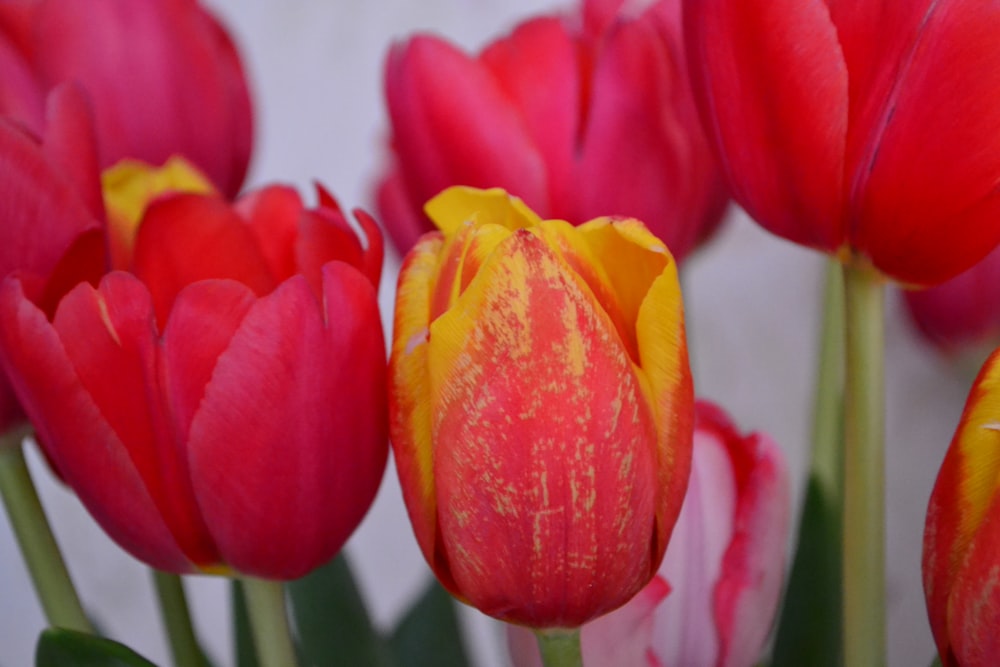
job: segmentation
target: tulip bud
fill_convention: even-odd
[[[759,660],[777,609],[784,572],[785,550],[789,529],[789,481],[781,449],[764,434],[740,435],[723,411],[710,403],[698,402],[691,478],[678,522],[657,577],[625,606],[584,626],[581,635],[584,663],[589,667],[751,667]],[[509,626],[508,633],[514,664],[518,667],[540,665],[536,642],[525,629]]]
[[[995,352],[984,365],[972,388],[955,434],[943,461],[929,502],[924,538],[922,567],[925,595],[931,628],[944,667],[988,667],[1000,664],[1000,578],[1000,455],[1000,424],[997,407],[1000,402],[1000,352]]]
[[[399,280],[390,374],[391,436],[404,497],[422,553],[447,589],[490,616],[538,628],[574,627],[623,604],[650,580],[660,563],[683,498],[690,466],[693,401],[683,324],[683,311],[674,263],[666,247],[634,219],[597,219],[576,228],[563,221],[542,221],[520,201],[499,190],[451,188],[429,202],[427,212],[442,231],[425,235],[404,261]]]

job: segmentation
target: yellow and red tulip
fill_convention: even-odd
[[[986,361],[971,391],[957,429],[941,467],[930,499],[924,536],[923,579],[930,624],[944,667],[987,667],[1000,664],[1000,566],[1000,413],[1000,354],[998,350]]]
[[[40,309],[17,273],[0,283],[0,361],[55,467],[107,533],[134,556],[160,569],[176,572],[232,570],[267,578],[292,579],[331,559],[357,525],[375,497],[387,456],[384,342],[376,297],[382,254],[381,239],[372,219],[358,213],[368,244],[363,245],[332,198],[320,188],[318,206],[306,209],[293,189],[274,186],[249,194],[233,204],[214,194],[176,194],[156,197],[142,215],[124,271],[111,271],[96,286],[81,281],[60,300],[53,316]],[[121,203],[109,193],[110,210]]]
[[[399,280],[390,371],[390,432],[401,485],[419,546],[440,580],[452,593],[493,617],[534,627],[574,627],[623,604],[649,582],[659,566],[683,500],[691,463],[693,400],[683,324],[683,310],[674,262],[666,247],[637,220],[600,218],[576,227],[562,221],[542,220],[520,201],[499,190],[449,189],[427,204],[427,213],[442,230],[425,235],[404,260]]]

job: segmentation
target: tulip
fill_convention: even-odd
[[[987,356],[1000,342],[1000,311],[996,307],[1000,300],[1000,249],[994,249],[989,255],[970,269],[942,284],[925,290],[904,291],[904,302],[910,318],[919,333],[948,357],[974,361],[974,368],[978,369]]]
[[[781,449],[765,434],[740,435],[721,409],[707,402],[697,403],[691,478],[677,525],[656,578],[625,606],[585,626],[581,632],[584,662],[589,667],[752,667],[759,659],[774,618],[780,596],[789,526],[789,480]],[[535,639],[524,630],[510,625],[508,635],[515,666],[540,665]]]
[[[661,0],[637,15],[618,11],[622,1],[586,0],[577,16],[545,16],[528,20],[475,56],[468,55],[440,38],[421,34],[393,47],[386,62],[385,91],[392,128],[392,161],[377,191],[380,216],[399,250],[409,251],[421,234],[435,227],[422,210],[423,203],[448,186],[501,187],[523,199],[539,215],[578,224],[599,216],[612,214],[643,219],[679,262],[717,227],[727,200],[720,172],[699,125],[683,61],[677,0]]]
[[[126,157],[160,165],[173,155],[182,155],[205,172],[222,192],[231,197],[239,191],[247,169],[252,143],[251,103],[240,59],[230,37],[214,17],[193,0],[159,0],[155,2],[131,2],[127,0],[29,0],[25,2],[0,3],[0,71],[8,90],[0,95],[0,112],[12,114],[32,130],[39,126],[40,96],[60,82],[72,80],[83,86],[93,102],[98,136],[100,166],[103,170]]]
[[[399,279],[390,370],[390,433],[404,498],[421,552],[447,590],[490,616],[536,628],[573,628],[626,602],[655,575],[679,511],[690,469],[693,402],[676,268],[667,248],[636,219],[600,218],[575,228],[564,221],[543,221],[520,200],[501,191],[451,188],[429,202],[426,211],[442,230],[425,235],[404,260]]]
[[[103,215],[93,134],[86,102],[80,91],[72,86],[60,86],[48,97],[43,139],[38,139],[10,118],[0,116],[0,173],[4,174],[3,221],[0,225],[0,277],[16,270],[21,272],[24,289],[50,313],[64,291],[77,282],[98,277],[103,272],[105,257],[101,219]],[[0,435],[11,429],[26,418],[4,374],[0,371]]]
[[[838,3],[789,0],[695,0],[685,4],[685,26],[691,75],[704,124],[720,157],[736,201],[765,228],[782,237],[858,263],[869,263],[883,274],[909,285],[937,284],[972,266],[1000,242],[1000,195],[994,185],[1000,180],[1000,103],[1000,49],[995,38],[1000,30],[1000,10],[995,4],[960,0]]]
[[[1000,400],[1000,353],[995,352],[985,363],[971,390],[957,429],[944,459],[930,498],[924,536],[922,569],[926,602],[932,631],[944,667],[987,667],[1000,663],[1000,639],[996,631],[1000,623],[1000,586],[997,576],[1000,564],[1000,459],[997,455],[1000,437],[996,406]]]
[[[148,204],[136,235],[128,270],[108,273],[97,286],[80,282],[59,303],[52,318],[37,306],[16,274],[0,284],[0,359],[49,456],[96,520],[123,548],[153,567],[176,573],[233,571],[271,579],[292,579],[331,559],[357,525],[374,498],[386,461],[385,349],[375,295],[383,247],[373,220],[358,212],[368,243],[363,247],[333,199],[320,188],[318,207],[307,210],[292,189],[274,186],[250,194],[232,205],[216,195],[163,195]]]

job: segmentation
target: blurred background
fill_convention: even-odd
[[[242,52],[255,103],[256,139],[248,186],[274,182],[292,183],[309,198],[313,181],[323,182],[346,208],[373,208],[373,182],[385,158],[386,123],[382,86],[383,61],[389,45],[415,31],[433,31],[468,49],[476,49],[531,14],[562,8],[566,3],[538,0],[389,0],[320,3],[313,0],[205,0],[231,31]],[[743,430],[768,431],[784,447],[793,477],[793,498],[796,514],[801,501],[810,444],[808,440],[824,258],[764,233],[734,207],[719,235],[689,260],[682,274],[696,392],[724,406]],[[920,567],[924,513],[935,475],[958,420],[971,379],[942,360],[913,334],[894,293],[889,294],[887,328],[887,535],[890,666],[928,665],[934,651],[923,602]],[[85,605],[111,637],[124,641],[154,661],[167,662],[167,651],[146,569],[107,540],[71,495],[58,485],[32,451],[32,466],[46,507]],[[375,505],[346,548],[376,623],[391,624],[430,575],[407,522],[394,470],[390,465]],[[0,665],[18,667],[31,664],[35,640],[44,623],[4,514],[0,514]],[[202,638],[218,664],[233,664],[226,581],[208,577],[189,578],[188,591]],[[463,609],[462,622],[479,667],[500,667],[508,663],[497,624],[470,609]],[[399,259],[389,253],[380,295],[387,332],[391,330],[391,310]]]

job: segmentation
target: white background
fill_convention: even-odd
[[[388,0],[321,2],[310,0],[214,0],[209,2],[231,29],[243,52],[256,103],[257,140],[249,185],[287,181],[310,193],[313,180],[325,182],[346,208],[371,205],[371,183],[381,164],[385,129],[381,82],[383,56],[391,43],[416,30],[431,30],[473,49],[529,14],[561,6],[539,0]],[[721,403],[745,430],[766,430],[785,448],[793,475],[794,498],[799,505],[807,461],[810,406],[823,258],[771,237],[735,210],[723,232],[687,265],[683,276],[697,393]],[[928,665],[933,652],[920,583],[920,559],[924,512],[935,474],[958,419],[970,383],[914,339],[894,298],[890,298],[887,328],[888,408],[888,589],[890,666]],[[158,662],[168,661],[146,571],[103,536],[72,496],[58,486],[33,456],[33,468],[82,598],[108,632]],[[375,506],[347,547],[376,620],[381,625],[392,623],[428,574],[403,511],[395,473],[390,466]],[[30,666],[36,636],[44,624],[5,518],[0,512],[0,666]],[[225,582],[199,576],[188,583],[200,631],[214,657],[224,665],[233,664]],[[506,665],[495,624],[470,609],[463,617],[481,667]],[[389,258],[381,295],[387,327],[398,260]]]

